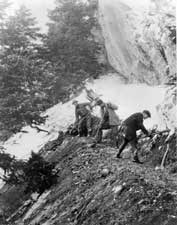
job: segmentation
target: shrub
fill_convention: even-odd
[[[25,193],[28,193],[37,192],[40,194],[42,193],[57,181],[57,177],[53,170],[56,164],[47,162],[39,153],[36,153],[32,152],[31,156],[27,162],[20,160],[13,159],[13,163],[11,163],[9,168],[8,169],[8,174],[4,175],[3,179],[7,184],[16,186],[19,185],[24,185],[25,187]]]
[[[55,166],[55,164],[54,163],[50,163],[44,160],[42,156],[40,154],[32,152],[31,156],[26,164],[24,168],[25,179],[26,187],[26,193],[31,192],[38,192],[39,194],[43,193],[46,189],[50,188],[54,183],[56,183],[57,178],[56,174],[54,174],[53,170]]]

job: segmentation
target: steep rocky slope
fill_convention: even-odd
[[[57,146],[54,151],[49,148],[43,149],[42,154],[48,161],[55,162],[58,175],[58,180],[57,184],[37,198],[28,199],[15,213],[10,216],[5,224],[12,225],[110,225],[177,225],[177,169],[176,136],[172,137],[169,145],[165,143],[166,134],[157,138],[154,145],[148,138],[141,142],[140,159],[144,162],[142,165],[131,162],[132,153],[127,150],[119,161],[115,157],[117,150],[110,142],[105,142],[95,147],[91,147],[92,138],[67,137],[61,146]],[[98,92],[105,101],[112,100],[120,106],[119,113],[123,118],[134,111],[146,106],[152,107],[153,117],[155,113],[155,105],[159,103],[164,95],[164,90],[160,91],[159,87],[148,87],[144,85],[126,85],[123,83],[144,83],[152,85],[164,83],[168,74],[174,73],[175,67],[175,48],[171,34],[167,27],[174,23],[173,8],[167,5],[169,14],[164,13],[165,8],[163,4],[152,4],[153,10],[148,11],[149,5],[143,7],[143,11],[133,6],[131,0],[120,1],[116,0],[99,0],[99,7],[100,19],[109,61],[118,73],[104,77],[87,85]],[[49,116],[47,122],[43,127],[51,133],[39,133],[28,128],[23,128],[30,133],[20,133],[6,144],[10,151],[21,151],[24,158],[31,149],[38,151],[41,146],[56,137],[58,130],[65,129],[73,120],[74,110],[70,101],[63,105],[59,104],[53,107],[46,112]],[[176,101],[175,88],[168,90],[163,103],[157,107],[158,111],[166,125],[174,131],[177,123],[175,113]],[[160,169],[161,161],[169,146],[169,150],[165,163],[165,169]],[[84,92],[76,98],[81,101],[86,101]]]
[[[8,225],[69,225],[110,225],[114,224],[123,225],[175,225],[177,222],[177,196],[176,187],[177,189],[176,168],[177,156],[174,149],[175,143],[175,138],[172,139],[169,153],[165,164],[166,170],[155,170],[155,167],[160,165],[163,156],[166,149],[166,145],[164,145],[164,136],[160,136],[156,143],[156,146],[152,146],[150,141],[142,142],[142,149],[140,153],[140,158],[145,163],[141,165],[130,162],[132,152],[128,151],[124,152],[123,159],[115,159],[116,149],[112,147],[110,141],[93,148],[91,146],[92,140],[88,138],[67,137],[64,141],[62,145],[57,147],[54,151],[48,147],[43,150],[43,154],[48,161],[56,162],[56,168],[58,172],[58,180],[57,184],[45,192],[37,199],[29,200],[8,219]]]
[[[99,8],[100,22],[102,29],[109,61],[114,68],[123,76],[126,81],[131,82],[144,82],[153,85],[163,83],[166,79],[168,74],[173,74],[176,70],[175,62],[176,64],[175,35],[175,6],[174,1],[150,1],[150,0],[134,3],[134,1],[128,0],[123,1],[121,0],[99,0]]]
[[[127,0],[99,0],[99,18],[105,42],[109,62],[115,69],[120,77],[123,78],[125,83],[146,83],[152,85],[167,83],[169,76],[175,76],[176,70],[176,30],[175,7],[175,1],[171,0],[155,1],[150,0],[138,1]],[[176,87],[175,83],[173,88],[169,90],[168,88],[163,102],[159,102],[157,109],[160,118],[165,122],[166,126],[174,131],[177,125],[177,118],[176,113],[177,109],[176,96]]]

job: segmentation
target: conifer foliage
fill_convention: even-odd
[[[55,92],[58,94],[64,92],[70,88],[68,87],[75,87],[75,84],[80,85],[86,78],[93,77],[97,77],[102,71],[104,66],[99,63],[98,56],[101,50],[101,44],[95,41],[95,38],[93,30],[98,28],[98,23],[96,15],[97,5],[96,1],[68,0],[57,0],[55,9],[50,11],[49,16],[50,21],[48,25],[48,32],[44,40],[44,44],[47,50],[47,56],[52,62],[55,68],[56,74],[56,84],[54,87]]]
[[[50,105],[49,95],[51,83],[53,82],[53,75],[51,69],[52,67],[48,61],[44,60],[40,57],[39,50],[40,46],[39,42],[41,37],[39,30],[36,26],[35,19],[31,17],[30,11],[23,6],[12,16],[8,17],[2,25],[0,32],[0,44],[1,48],[0,63],[0,106],[1,104],[0,112],[1,130],[8,129],[11,133],[15,133],[19,131],[23,125],[30,124],[34,121],[38,122],[43,121],[41,118],[40,113],[43,109]]]
[[[27,161],[19,160],[4,151],[0,151],[0,168],[4,170],[4,175],[0,178],[8,184],[17,186],[19,185],[23,185],[26,193],[38,192],[40,194],[57,182],[57,177],[56,173],[54,169],[55,168],[55,164],[47,161],[38,153],[36,153],[32,152],[30,157]]]
[[[26,164],[24,168],[25,180],[26,184],[27,184],[26,188],[26,192],[37,192],[41,194],[42,193],[57,181],[57,177],[55,173],[53,172],[55,167],[54,163],[47,162],[40,154],[32,152],[31,156]]]
[[[99,63],[98,56],[101,50],[100,43],[96,42],[93,30],[98,26],[96,15],[97,2],[93,1],[57,0],[55,8],[49,12],[48,33],[42,34],[30,12],[25,6],[21,6],[13,16],[7,16],[6,11],[9,6],[8,1],[0,0],[0,86],[0,129],[1,127],[0,138],[1,138],[3,131],[7,131],[7,138],[11,135],[20,131],[23,126],[33,124],[38,125],[45,122],[45,118],[41,116],[41,112],[53,105],[59,102],[68,100],[70,94],[74,92],[78,86],[81,88],[85,80],[90,77],[96,77],[102,72],[104,65]]]

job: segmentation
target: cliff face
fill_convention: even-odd
[[[177,113],[176,115],[177,109],[177,100],[176,95],[177,91],[177,87],[174,85],[173,87],[169,88],[168,89],[165,95],[164,101],[162,103],[157,106],[157,111],[159,115],[165,123],[167,128],[169,128],[171,131],[171,133],[175,132],[175,130],[177,126]]]
[[[173,74],[175,71],[175,61],[176,57],[175,52],[175,34],[174,30],[175,24],[175,7],[172,1],[153,1],[147,0],[140,3],[136,2],[136,6],[131,0],[99,0],[99,18],[104,38],[109,61],[112,66],[129,82],[144,82],[152,85],[164,83],[168,74]]]
[[[153,0],[136,1],[136,5],[133,0],[99,0],[99,18],[103,34],[109,62],[118,73],[128,83],[144,83],[152,85],[163,84],[167,82],[169,76],[174,75],[176,71],[176,34],[175,11],[175,1],[171,0],[167,1]],[[177,107],[176,102],[176,89],[174,84],[174,88],[168,89],[163,102],[159,103],[157,110],[161,119],[165,123],[167,127],[173,130],[175,129],[177,123],[176,110]]]

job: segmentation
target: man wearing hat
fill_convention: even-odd
[[[81,136],[81,134],[82,126],[84,122],[86,122],[87,134],[90,135],[91,133],[91,112],[92,108],[89,102],[87,103],[78,103],[77,99],[76,101],[75,99],[72,103],[75,107],[75,116],[76,120],[75,121],[75,125],[78,125],[78,131]]]
[[[100,106],[101,112],[101,120],[100,124],[98,128],[98,133],[97,131],[96,138],[97,142],[101,142],[102,138],[102,130],[107,129],[112,129],[113,133],[116,138],[118,125],[120,125],[120,120],[118,116],[115,111],[116,109],[117,111],[118,107],[112,103],[108,102],[109,103],[105,103],[100,99],[98,99],[96,103],[96,105]]]
[[[143,121],[146,119],[151,117],[151,115],[149,111],[148,110],[144,110],[143,112],[134,113],[125,120],[123,122],[121,127],[121,131],[123,134],[123,138],[124,136],[123,142],[120,147],[118,151],[117,158],[121,158],[121,156],[120,156],[122,152],[129,142],[130,144],[131,142],[132,147],[135,148],[134,155],[134,162],[140,163],[138,156],[137,138],[136,131],[141,130],[142,130],[143,133],[148,136],[151,137],[151,136],[143,124]]]

